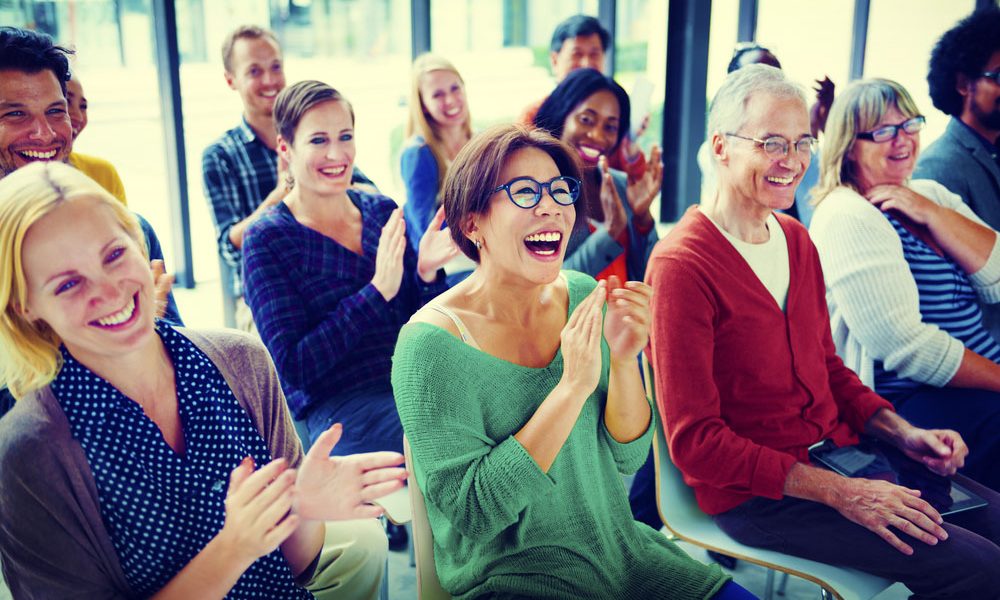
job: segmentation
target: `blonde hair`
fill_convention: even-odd
[[[885,79],[867,79],[854,82],[838,95],[831,106],[820,151],[820,182],[812,189],[813,204],[818,204],[837,187],[845,186],[859,192],[855,164],[848,157],[858,133],[873,129],[893,106],[908,119],[920,114],[910,95],[899,83]]]
[[[0,385],[6,385],[17,398],[48,384],[57,374],[61,367],[60,338],[44,322],[27,320],[19,310],[27,304],[27,285],[22,260],[23,242],[31,226],[67,201],[84,197],[98,199],[113,212],[117,220],[145,254],[144,236],[135,216],[98,184],[82,173],[64,163],[36,162],[21,168],[0,180],[0,305],[3,309],[0,315]]]
[[[409,113],[405,129],[405,137],[409,138],[416,134],[421,135],[432,152],[438,167],[438,178],[437,187],[440,194],[450,161],[439,133],[439,124],[429,117],[419,89],[425,75],[433,71],[447,71],[455,74],[464,87],[464,80],[452,63],[435,54],[426,53],[421,55],[414,61],[411,73],[411,92],[409,104]],[[467,138],[471,138],[471,117],[466,103],[466,121],[464,125],[464,132]]]

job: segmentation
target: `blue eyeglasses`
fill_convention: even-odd
[[[856,134],[856,138],[881,143],[887,142],[896,138],[901,130],[909,134],[914,134],[922,130],[925,124],[925,117],[919,115],[896,125],[887,125],[868,132],[864,132]]]
[[[1000,70],[995,71],[985,72],[980,74],[980,77],[985,78],[992,79],[996,84],[1000,85]]]
[[[549,194],[556,203],[563,206],[573,205],[578,199],[581,191],[581,182],[573,177],[559,176],[547,182],[540,182],[530,177],[518,177],[492,190],[490,194],[505,190],[512,203],[521,208],[530,209],[538,205],[546,188]]]

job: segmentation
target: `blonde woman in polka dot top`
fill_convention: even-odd
[[[304,584],[314,577],[329,520],[369,518],[380,514],[369,502],[402,486],[401,455],[389,452],[329,458],[342,430],[334,424],[304,456],[266,350],[253,338],[234,332],[196,332],[154,323],[154,285],[135,218],[94,182],[65,164],[35,163],[0,180],[0,379],[20,400],[0,424],[0,551],[5,577],[15,597],[312,598]]]

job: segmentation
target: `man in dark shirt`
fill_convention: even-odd
[[[935,107],[952,117],[944,134],[924,151],[917,164],[913,177],[936,180],[958,195],[992,228],[1000,230],[1000,153],[997,146],[1000,136],[1000,8],[992,7],[974,12],[942,36],[932,51],[928,76],[930,94]],[[995,338],[1000,339],[1000,309],[995,305],[983,305],[987,325]]]
[[[245,229],[268,209],[283,200],[293,184],[287,171],[287,167],[275,151],[277,134],[273,121],[273,105],[278,94],[285,86],[282,49],[274,33],[258,26],[248,25],[238,28],[227,36],[222,48],[222,55],[225,79],[230,88],[239,93],[243,106],[243,114],[239,124],[226,132],[217,140],[205,149],[202,159],[204,190],[210,205],[217,230],[220,257],[231,267],[233,292],[237,299],[236,314],[237,328],[255,332],[252,316],[243,299],[241,251]],[[370,185],[370,181],[356,168],[351,182]]]

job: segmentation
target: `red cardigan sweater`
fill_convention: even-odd
[[[866,422],[880,408],[892,409],[891,404],[863,385],[836,354],[830,331],[823,277],[818,256],[805,228],[791,217],[776,215],[788,241],[790,281],[784,313],[739,253],[697,207],[692,207],[666,238],[658,243],[651,256],[645,277],[653,289],[650,356],[654,369],[658,405],[673,460],[694,490],[700,508],[711,515],[725,512],[753,497],[782,498],[786,475],[795,462],[808,462],[807,447],[827,437],[842,445],[855,443]]]

